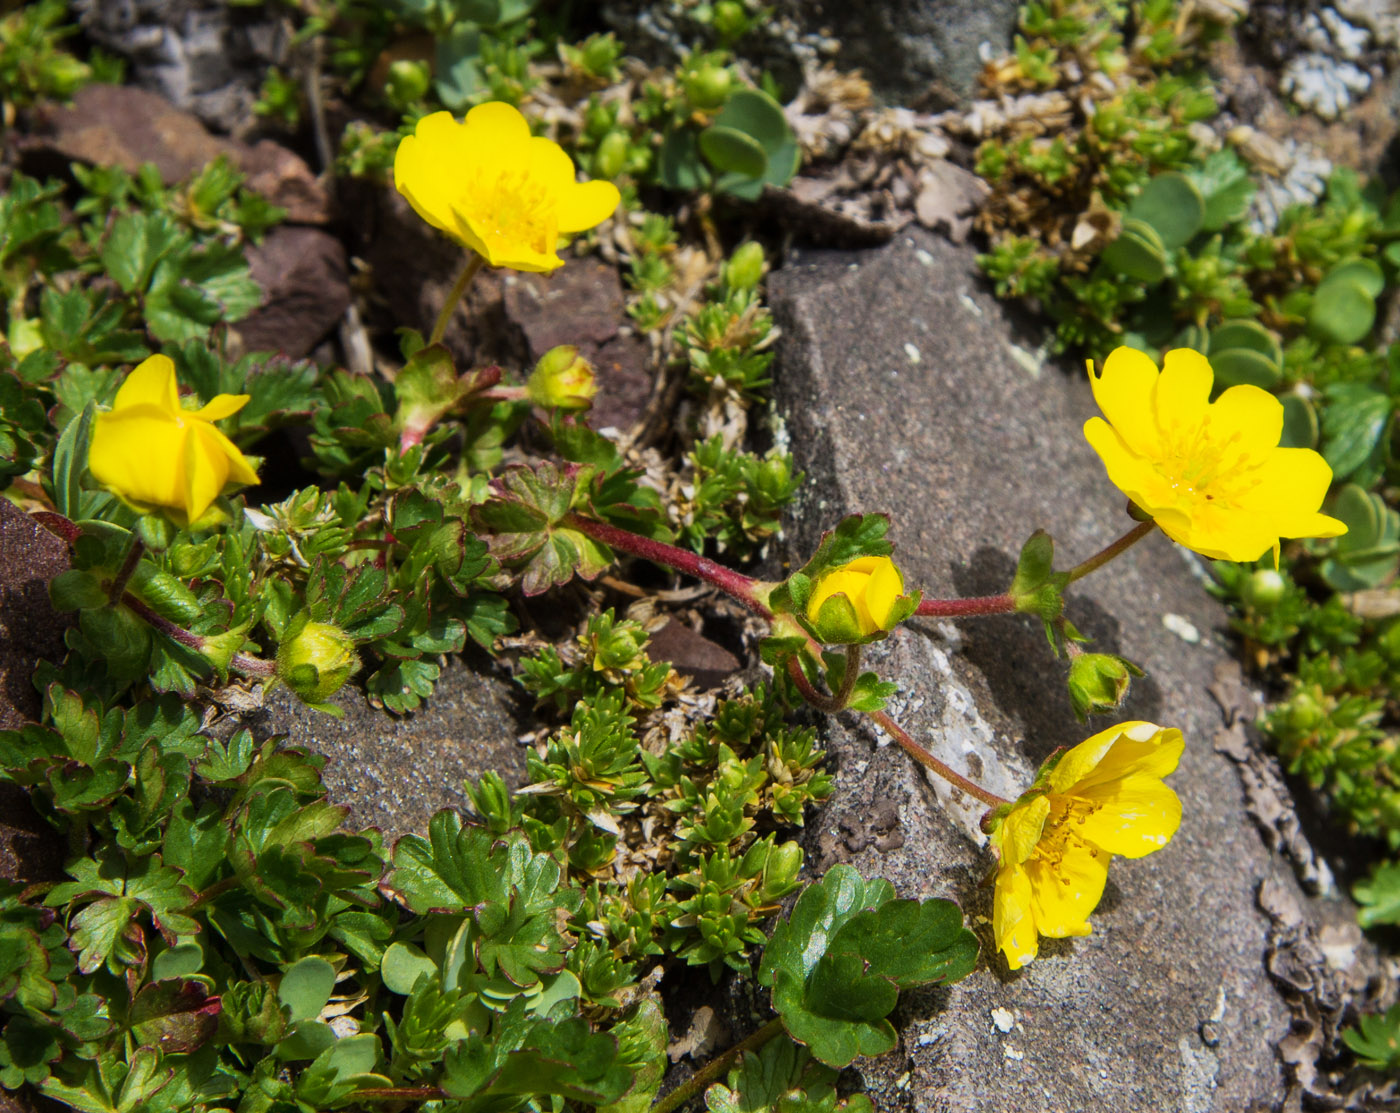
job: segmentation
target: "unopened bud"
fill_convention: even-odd
[[[580,356],[577,347],[564,345],[549,350],[537,363],[526,384],[526,392],[532,402],[542,407],[566,410],[581,410],[589,408],[599,389],[591,364]]]
[[[1245,602],[1255,610],[1266,611],[1273,609],[1283,598],[1287,589],[1287,583],[1280,573],[1272,569],[1261,569],[1254,572],[1244,583],[1241,593]]]
[[[750,20],[744,6],[736,0],[720,0],[713,7],[712,26],[721,38],[732,39],[744,34],[749,28]]]
[[[765,260],[763,249],[758,243],[750,241],[739,247],[733,254],[724,268],[724,281],[730,290],[747,290],[755,288],[763,275]]]
[[[627,134],[620,130],[611,130],[600,141],[594,155],[593,166],[593,177],[611,180],[619,176],[626,167],[630,146]]]
[[[331,623],[307,621],[298,630],[295,618],[289,628],[290,636],[280,644],[277,656],[277,677],[308,704],[322,703],[342,687],[361,666],[352,637]]]
[[[709,64],[687,72],[683,75],[682,82],[686,98],[694,108],[704,110],[717,109],[725,103],[731,91],[732,77],[729,70],[724,66]]]
[[[431,80],[428,65],[421,61],[406,59],[395,60],[389,67],[385,83],[385,95],[392,104],[398,107],[406,107],[418,101],[427,93]]]
[[[1073,658],[1069,669],[1068,686],[1072,705],[1076,715],[1082,722],[1089,714],[1102,713],[1116,709],[1126,695],[1132,678],[1144,675],[1141,669],[1124,658],[1108,654],[1084,653]]]

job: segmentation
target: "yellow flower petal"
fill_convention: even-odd
[[[177,427],[165,411],[148,403],[96,415],[89,451],[88,468],[95,481],[131,502],[153,506],[183,507],[184,442],[188,430]]]
[[[1133,501],[1151,513],[1170,505],[1173,496],[1170,486],[1150,461],[1133,451],[1114,427],[1098,417],[1092,417],[1084,425],[1084,435],[1103,462],[1111,482]]]
[[[1005,955],[1009,968],[1015,971],[1038,955],[1038,933],[1032,911],[1032,895],[1030,878],[1026,871],[1017,865],[999,870],[996,876],[993,904],[993,936],[996,946]]]
[[[190,416],[206,422],[210,422],[223,419],[241,410],[252,397],[246,394],[240,395],[218,394],[206,405],[196,410],[188,411]]]
[[[1283,404],[1272,393],[1251,385],[1239,385],[1225,390],[1210,406],[1205,416],[1206,437],[1218,443],[1234,439],[1242,456],[1248,459],[1259,459],[1276,448],[1282,435],[1284,416]]]
[[[119,389],[113,403],[114,409],[123,409],[143,404],[149,404],[163,410],[172,410],[179,407],[178,390],[175,365],[167,356],[157,354],[149,357],[136,367],[126,378]]]
[[[1151,359],[1143,353],[1129,347],[1119,347],[1113,351],[1105,361],[1102,373],[1094,376],[1091,368],[1091,382],[1095,399],[1108,421],[1120,435],[1130,450],[1138,454],[1154,453],[1158,448],[1156,419],[1152,406],[1154,390],[1159,374]]]
[[[474,107],[460,125],[445,111],[421,118],[413,135],[402,140],[395,156],[395,185],[423,219],[495,265],[531,272],[550,272],[563,264],[557,253],[559,236],[587,230],[607,218],[621,200],[615,187],[605,182],[576,183],[573,160],[552,140],[530,136],[528,121],[513,107],[498,101]]]
[[[1204,420],[1213,381],[1213,372],[1205,357],[1189,349],[1175,349],[1166,353],[1163,369],[1156,381],[1153,392],[1153,408],[1159,433],[1163,439],[1181,431],[1198,428]]]
[[[884,557],[871,573],[865,591],[865,602],[868,613],[875,627],[881,629],[887,628],[892,611],[903,592],[903,581],[899,570],[892,560]]]
[[[1184,737],[1179,729],[1162,727],[1146,721],[1126,721],[1097,733],[1066,752],[1054,767],[1049,778],[1050,791],[1061,794],[1076,794],[1086,788],[1129,776],[1142,775],[1164,778],[1176,769],[1184,749]]]
[[[574,184],[560,194],[558,210],[559,230],[561,234],[571,234],[595,227],[613,214],[622,199],[617,187],[610,182],[598,180]]]
[[[472,108],[463,120],[474,152],[484,161],[501,162],[519,161],[524,158],[532,139],[528,122],[514,106],[504,102],[487,102]]]
[[[1180,798],[1157,777],[1133,774],[1110,786],[1101,786],[1075,796],[1090,800],[1095,806],[1089,814],[1070,819],[1083,839],[1109,853],[1137,859],[1162,848],[1169,842],[1180,826],[1182,811]]]
[[[1032,854],[1042,835],[1045,823],[1051,811],[1050,803],[1046,796],[1041,795],[1015,807],[1004,817],[996,837],[996,845],[1003,863],[1018,865],[1025,862]]]
[[[1057,862],[1034,857],[1025,868],[1031,883],[1032,897],[1031,906],[1036,928],[1041,935],[1056,938],[1084,936],[1092,932],[1087,917],[1099,903],[1106,882],[1109,852],[1082,843],[1068,843]]]
[[[1331,483],[1333,470],[1319,454],[1309,449],[1295,448],[1276,448],[1252,476],[1254,483],[1238,498],[1241,509],[1270,523],[1276,536],[1294,537],[1306,535],[1298,526],[1314,517]]]
[[[201,517],[223,488],[228,477],[228,464],[212,427],[202,423],[193,426],[185,440],[185,463],[182,492],[185,512],[189,520],[193,521]]]
[[[248,401],[249,396],[218,395],[200,410],[188,411],[180,406],[173,362],[164,357],[152,357],[132,372],[116,395],[112,410],[95,417],[87,464],[94,480],[144,513],[159,507],[182,514],[187,522],[201,516],[230,480],[243,484],[257,484],[257,473],[238,449],[211,421],[234,413]]]

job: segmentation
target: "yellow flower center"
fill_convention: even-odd
[[[1237,430],[1222,439],[1212,437],[1206,426],[1161,430],[1161,454],[1155,462],[1157,469],[1175,495],[1178,506],[1195,506],[1203,502],[1215,502],[1226,508],[1235,506],[1259,481],[1257,471],[1262,461],[1252,456]]]
[[[557,241],[557,198],[554,192],[525,170],[498,170],[494,168],[482,168],[473,180],[462,185],[454,207],[481,238],[512,244],[522,244],[541,254],[553,252]]]
[[[1071,886],[1071,880],[1061,868],[1067,855],[1087,854],[1095,859],[1104,852],[1081,836],[1074,828],[1083,825],[1102,805],[1081,798],[1053,794],[1048,797],[1051,807],[1040,838],[1035,845],[1031,857],[1042,861],[1065,887]]]

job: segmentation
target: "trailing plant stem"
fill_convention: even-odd
[[[671,1113],[691,1100],[717,1079],[744,1054],[755,1050],[783,1031],[781,1018],[774,1018],[748,1037],[709,1062],[689,1079],[653,1104],[649,1113]]]
[[[947,781],[982,802],[994,807],[1009,803],[1009,801],[983,788],[955,771],[935,757],[917,742],[884,711],[870,712],[872,719],[893,736],[909,755]]]
[[[122,599],[128,584],[146,550],[145,544],[137,533],[132,532],[131,541],[124,560],[109,588],[108,596],[110,604],[114,604]]]
[[[200,654],[206,653],[205,638],[173,623],[157,613],[136,597],[127,592],[122,598],[122,603],[154,628],[178,643]],[[268,677],[276,674],[276,663],[240,652],[232,655],[229,664],[230,668],[247,676]]]
[[[435,322],[427,345],[432,345],[441,341],[455,309],[478,272],[485,263],[484,257],[474,251],[447,296]]]
[[[1156,527],[1155,521],[1150,520],[1141,523],[1093,556],[1082,562],[1068,572],[1068,582],[1072,583],[1089,574],[1116,557],[1153,531]]]
[[[651,561],[703,580],[720,589],[763,618],[772,620],[772,613],[756,594],[759,582],[687,550],[635,534],[611,525],[569,511],[560,523],[611,547]]]
[[[997,595],[956,599],[923,599],[915,611],[916,616],[927,617],[973,617],[1014,612],[1016,604],[1014,599],[1008,592]]]

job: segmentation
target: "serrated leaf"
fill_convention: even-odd
[[[218,1026],[221,999],[210,995],[207,988],[199,981],[174,979],[150,983],[143,987],[132,1002],[129,1022],[131,1033],[138,1045],[153,1047],[166,1054],[186,1054],[195,1051],[210,1038]]]
[[[1359,883],[1354,887],[1354,895],[1361,907],[1357,915],[1358,922],[1364,929],[1384,924],[1400,924],[1400,862],[1386,862],[1378,866],[1367,881]]]

